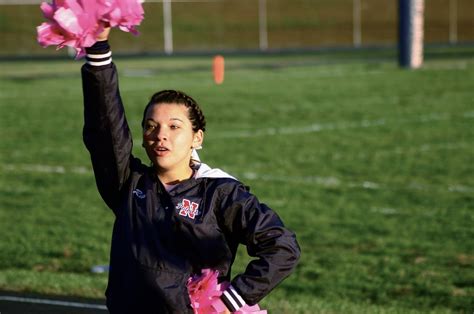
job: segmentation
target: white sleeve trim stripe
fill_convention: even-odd
[[[85,55],[89,58],[94,59],[101,59],[111,57],[112,53],[110,50],[109,52],[108,52],[104,54],[89,54]]]
[[[231,303],[232,307],[236,310],[240,308],[233,298],[232,297],[228,291],[227,289],[225,292],[224,290],[224,295],[229,303]]]
[[[229,289],[239,302],[240,303],[240,307],[244,306],[246,303],[234,288],[233,286],[230,286]]]
[[[104,61],[99,62],[87,61],[87,65],[88,64],[92,66],[101,66],[110,64],[112,62],[112,58],[109,59]]]

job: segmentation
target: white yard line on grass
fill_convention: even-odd
[[[237,172],[233,174],[242,179],[273,182],[280,182],[300,184],[314,184],[325,187],[334,188],[340,187],[359,188],[374,190],[384,190],[401,189],[431,191],[439,191],[441,190],[458,193],[474,193],[474,187],[459,185],[450,185],[446,187],[435,185],[431,185],[415,183],[411,183],[402,187],[392,186],[383,183],[379,183],[370,181],[354,182],[345,181],[335,177],[309,176],[281,176],[262,174],[254,172],[247,172],[239,173]],[[88,174],[92,175],[92,170],[85,167],[76,167],[66,168],[62,166],[55,166],[23,164],[4,164],[0,166],[4,170],[12,172],[35,172],[40,173],[63,174],[71,173],[78,174]]]
[[[227,131],[222,131],[214,135],[209,136],[213,139],[246,138],[251,138],[264,136],[287,135],[304,134],[325,131],[367,128],[394,124],[419,123],[429,123],[435,121],[446,121],[453,118],[447,114],[434,113],[431,114],[419,116],[412,119],[401,119],[390,121],[386,119],[365,120],[353,122],[349,121],[333,123],[314,123],[309,125],[303,126],[258,129]],[[474,111],[462,113],[460,116],[463,118],[470,119],[474,118]]]
[[[67,168],[63,166],[55,166],[36,164],[4,164],[2,166],[4,171],[9,171],[13,172],[18,171],[29,172],[61,174],[71,173],[78,174],[92,174],[92,168],[84,167],[75,167]]]
[[[401,146],[397,146],[392,148],[382,149],[375,150],[367,152],[368,151],[361,151],[357,153],[349,155],[336,152],[331,154],[326,151],[320,151],[321,154],[328,155],[334,160],[341,160],[347,159],[354,160],[354,158],[365,159],[377,157],[381,157],[399,155],[403,155],[407,156],[416,154],[417,155],[425,153],[432,153],[438,151],[459,151],[469,149],[472,151],[474,147],[474,142],[455,142],[451,143],[444,143],[426,144],[422,144],[416,147],[410,146],[405,147]],[[309,156],[308,159],[313,157]]]
[[[350,182],[339,179],[335,177],[307,176],[296,177],[268,175],[251,172],[246,172],[236,176],[244,179],[251,180],[275,182],[280,182],[300,184],[314,184],[325,187],[332,188],[342,187],[357,188],[372,190],[391,190],[402,189],[428,191],[437,191],[441,190],[458,193],[474,193],[474,188],[469,186],[457,185],[451,185],[447,187],[415,183],[414,182],[403,186],[391,186],[386,184],[369,181],[355,182]]]
[[[430,152],[438,150],[458,150],[466,148],[474,148],[474,143],[468,142],[454,142],[452,143],[446,143],[424,144],[420,145],[422,146],[412,148],[410,147],[405,148],[403,147],[398,147],[392,150],[380,151],[375,151],[373,155],[391,155],[395,154],[400,155],[404,155],[404,154]]]
[[[63,306],[67,307],[82,308],[94,309],[103,310],[107,310],[106,305],[94,304],[84,303],[64,301],[46,299],[32,298],[21,297],[9,296],[0,296],[0,301],[7,301],[23,303],[31,303],[49,305]]]

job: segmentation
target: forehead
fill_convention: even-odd
[[[154,104],[150,106],[147,110],[145,115],[145,119],[151,119],[155,120],[162,119],[166,120],[174,118],[179,118],[189,120],[188,109],[185,105],[173,103],[157,103],[159,104]]]

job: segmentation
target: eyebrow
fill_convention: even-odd
[[[171,118],[168,120],[172,121],[176,120],[181,122],[185,122],[181,119],[179,118]],[[150,122],[158,123],[158,122],[151,118],[149,118],[145,120],[147,122],[152,121]]]

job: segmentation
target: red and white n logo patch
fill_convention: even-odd
[[[179,211],[179,215],[191,218],[191,219],[195,219],[196,215],[200,214],[199,213],[198,209],[199,205],[198,203],[192,202],[191,201],[187,199],[183,199],[176,207]]]

